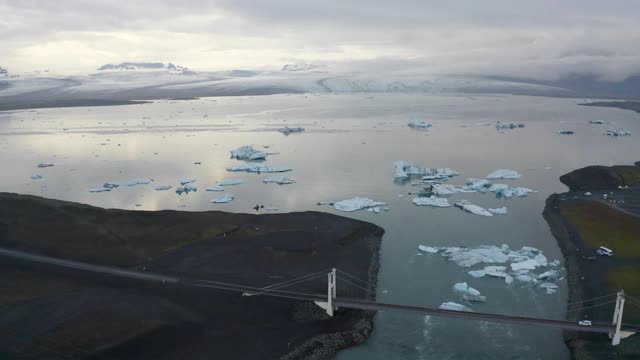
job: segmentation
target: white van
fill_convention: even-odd
[[[611,249],[601,246],[596,251],[597,254],[605,256],[611,256],[613,255],[613,251]]]

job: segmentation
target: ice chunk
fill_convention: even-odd
[[[224,187],[223,186],[215,185],[214,186],[210,186],[205,189],[207,191],[214,191],[218,192],[220,191],[224,191]]]
[[[388,205],[385,203],[376,201],[366,198],[355,197],[351,199],[339,201],[334,203],[333,205],[336,210],[351,212],[355,211],[383,205]]]
[[[118,188],[119,186],[118,184],[112,183],[104,183],[103,186],[103,188],[112,189]]]
[[[533,270],[541,266],[539,262],[533,259],[528,259],[530,260],[520,261],[522,262],[513,263],[510,265],[512,270],[514,271],[521,270]]]
[[[438,248],[423,245],[419,245],[418,248],[421,251],[426,252],[432,254],[436,253],[440,250]]]
[[[102,187],[103,188],[95,188],[89,189],[89,192],[94,193],[106,192],[110,192],[111,190],[110,188],[106,188]]]
[[[234,200],[234,195],[228,194],[226,194],[220,197],[216,198],[215,198],[210,201],[213,203],[227,203],[233,200]]]
[[[545,272],[538,275],[537,278],[539,280],[551,280],[555,279],[559,277],[558,271],[556,270],[549,270]]]
[[[631,134],[631,132],[627,130],[621,129],[613,129],[602,132],[605,135],[617,137],[620,136],[630,136]]]
[[[529,282],[536,283],[537,281],[535,278],[530,275],[524,274],[519,274],[521,275],[516,275],[516,279],[521,282]]]
[[[481,293],[477,290],[469,286],[466,282],[461,282],[463,283],[457,283],[453,286],[453,290],[458,293],[462,295],[466,294],[475,296],[479,296]]]
[[[33,180],[38,180],[43,178],[43,176],[38,174],[34,175],[29,177]]]
[[[246,183],[246,181],[242,180],[238,180],[233,179],[229,180],[221,181],[220,186],[231,186],[238,185]]]
[[[524,124],[520,123],[516,124],[512,123],[503,123],[499,122],[496,124],[496,128],[499,129],[507,129],[524,128],[525,126]]]
[[[190,192],[197,192],[197,187],[189,183],[181,187],[176,188],[175,192],[180,195],[184,193],[184,194],[188,194]]]
[[[446,303],[442,303],[439,307],[439,309],[455,311],[461,311],[472,312],[472,309],[466,306],[453,302],[444,302]]]
[[[305,129],[301,127],[295,127],[291,128],[286,126],[285,127],[278,130],[280,132],[286,135],[290,134],[291,133],[299,133],[305,131]]]
[[[152,181],[145,179],[136,179],[132,180],[128,180],[127,182],[127,186],[144,185],[148,184]]]
[[[433,196],[429,197],[417,197],[412,200],[413,204],[420,206],[446,207],[450,207],[451,206],[446,198],[440,198]]]
[[[592,193],[587,191],[587,192],[584,193],[584,196],[592,196]]]
[[[509,261],[509,256],[504,253],[500,248],[493,246],[487,246],[473,249],[465,248],[457,248],[455,247],[445,248],[441,255],[446,257],[451,261],[462,267],[471,267],[480,263],[504,263]]]
[[[474,270],[466,272],[471,276],[475,278],[480,278],[485,276],[487,274],[482,270]]]
[[[540,253],[535,255],[533,260],[537,262],[540,266],[545,267],[548,265],[548,261],[546,257],[542,254]]]
[[[493,214],[485,209],[479,206],[475,205],[470,202],[466,200],[461,200],[457,202],[456,201],[455,206],[463,210],[473,214],[490,217],[494,215]]]
[[[479,295],[475,295],[465,294],[461,297],[466,301],[473,302],[486,302],[486,296]]]
[[[230,151],[232,158],[243,160],[263,160],[267,158],[268,153],[261,151],[257,150],[251,145],[246,145]]]
[[[527,188],[521,187],[510,187],[505,184],[494,184],[490,186],[489,191],[493,192],[499,197],[511,198],[514,196],[520,197],[524,197],[531,193],[536,191]]]
[[[399,179],[404,179],[410,176],[414,175],[418,175],[423,176],[423,180],[442,180],[447,179],[454,176],[459,175],[459,173],[449,168],[432,168],[420,167],[406,161],[400,160],[394,162],[395,171],[394,178]]]
[[[454,185],[442,184],[436,184],[432,185],[431,190],[435,195],[443,196],[444,195],[451,195],[457,193],[458,193],[458,191]]]
[[[180,182],[181,185],[185,185],[191,183],[196,182],[196,179],[191,178],[187,178],[185,179],[181,179]]]
[[[433,125],[423,120],[414,120],[416,119],[412,120],[406,125],[412,128],[429,128]]]
[[[155,187],[155,190],[158,191],[166,191],[171,189],[173,187],[170,185],[163,185]]]
[[[547,294],[553,294],[557,291],[558,287],[556,284],[548,282],[544,282],[539,285],[540,288],[542,288],[546,289]]]
[[[495,215],[504,215],[508,214],[508,212],[507,207],[501,207],[499,208],[488,208],[487,210],[490,212]]]
[[[55,164],[43,163],[38,163],[37,166],[38,168],[53,167],[54,165]]]
[[[266,178],[261,181],[264,183],[276,183],[280,185],[288,184],[292,184],[296,182],[295,181],[286,177],[282,176],[278,176],[276,177],[272,177]]]
[[[249,164],[245,164],[236,166],[232,166],[225,169],[228,171],[235,172],[243,172],[266,173],[288,172],[292,170],[289,168],[283,168],[271,167],[265,164],[253,163]]]
[[[506,267],[504,266],[488,266],[483,269],[484,273],[488,276],[495,277],[506,278],[507,274],[506,273]]]
[[[605,122],[601,120],[592,120],[588,122],[591,124],[596,124],[600,125],[605,124]]]
[[[517,179],[521,177],[521,174],[513,170],[507,169],[499,169],[489,174],[486,178],[489,179]]]
[[[508,284],[514,283],[512,282],[514,281],[513,277],[509,276],[510,275],[505,275],[504,280],[505,278],[505,283]]]
[[[565,135],[571,135],[575,133],[574,131],[568,130],[561,130],[557,131],[558,134]]]
[[[488,180],[484,179],[468,178],[466,181],[467,186],[471,189],[482,192],[486,192],[487,190],[491,184]]]

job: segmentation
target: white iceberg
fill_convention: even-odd
[[[550,280],[557,279],[559,276],[559,274],[557,270],[554,270],[552,269],[538,275],[537,274],[537,279],[540,280]]]
[[[436,195],[442,196],[446,195],[450,195],[458,193],[458,191],[454,185],[444,184],[435,184],[431,186],[431,191]]]
[[[112,189],[118,188],[119,186],[118,184],[112,183],[104,183],[103,186],[103,188]]]
[[[205,189],[205,191],[213,191],[217,192],[224,191],[224,187],[223,186],[215,185],[214,186],[210,186]]]
[[[504,215],[508,214],[508,211],[507,207],[501,207],[499,208],[488,208],[487,210],[493,214],[496,215]]]
[[[630,136],[631,134],[631,132],[627,130],[621,129],[613,129],[602,132],[605,135],[617,137],[620,136]]]
[[[102,187],[103,188],[95,188],[89,189],[89,192],[94,193],[106,192],[110,192],[111,190],[110,188],[106,188]]]
[[[43,176],[38,174],[34,175],[29,177],[33,180],[38,180],[43,178]]]
[[[279,176],[275,177],[271,177],[263,179],[262,182],[266,184],[267,183],[276,183],[280,185],[288,184],[292,184],[296,182],[295,181],[286,177],[282,176]]]
[[[485,271],[481,270],[474,270],[466,272],[471,276],[475,278],[481,278],[485,276],[486,275]]]
[[[180,195],[184,193],[187,194],[190,192],[197,192],[197,187],[189,183],[185,185],[177,188],[176,188],[175,192]]]
[[[305,131],[305,129],[301,127],[296,127],[290,128],[292,127],[285,126],[285,127],[278,130],[280,132],[284,134],[297,133],[299,133]]]
[[[38,163],[37,166],[38,168],[53,167],[54,165],[55,164],[45,163]]]
[[[376,201],[366,198],[356,197],[351,199],[339,201],[334,203],[333,205],[336,210],[351,212],[378,206],[387,205],[386,203]]]
[[[127,182],[127,186],[144,185],[148,184],[152,181],[145,179],[136,179],[132,180],[128,180]]]
[[[233,172],[244,172],[265,173],[270,173],[287,172],[292,170],[289,168],[281,168],[271,167],[265,164],[255,163],[249,163],[251,164],[246,164],[235,166],[227,167],[226,170]]]
[[[474,249],[454,247],[444,248],[441,254],[451,261],[462,267],[471,267],[480,263],[505,263],[509,261],[509,256],[503,252],[501,248],[493,246],[486,246]]]
[[[547,294],[552,294],[556,293],[557,289],[558,289],[558,285],[548,282],[544,282],[539,285],[540,288],[542,288],[546,289]]]
[[[508,169],[499,169],[489,174],[486,178],[489,179],[517,179],[523,176],[516,171]]]
[[[486,302],[486,296],[480,295],[475,295],[465,294],[462,296],[463,300],[471,302]]]
[[[220,197],[216,198],[215,198],[210,201],[213,203],[227,203],[233,200],[234,200],[234,195],[228,194],[226,194]]]
[[[455,206],[467,212],[478,215],[490,217],[494,215],[493,214],[485,209],[479,206],[475,205],[470,202],[466,200],[461,200],[457,202],[456,201]]]
[[[261,151],[257,150],[251,145],[246,145],[230,151],[231,155],[231,158],[242,160],[263,160],[267,158],[268,153]]]
[[[446,207],[450,207],[451,206],[446,198],[440,198],[433,196],[429,197],[417,197],[412,200],[413,204],[420,206]]]
[[[231,179],[232,180],[227,180],[223,181],[218,185],[223,186],[233,186],[243,184],[247,182],[243,180],[239,180]]]
[[[491,185],[491,183],[487,180],[485,179],[470,178],[466,179],[466,183],[467,187],[473,190],[475,190],[479,192],[486,192]]]
[[[458,293],[462,295],[468,294],[469,295],[478,296],[482,294],[477,290],[471,287],[465,282],[460,282],[462,283],[457,283],[453,286],[453,290]]]
[[[158,191],[166,191],[171,189],[173,187],[170,185],[163,185],[155,187],[155,190]]]
[[[421,251],[432,254],[436,253],[440,250],[437,248],[423,245],[419,245],[418,248]]]
[[[536,192],[533,190],[528,188],[520,187],[511,187],[505,184],[493,184],[489,187],[489,191],[493,192],[499,197],[512,198],[513,196],[522,197],[526,197],[530,193]]]
[[[524,128],[525,126],[524,124],[520,123],[514,124],[516,123],[503,123],[499,122],[495,125],[496,127],[496,129],[507,129]]]
[[[487,276],[505,278],[508,276],[506,272],[506,267],[504,266],[487,266],[482,270]]]
[[[412,128],[429,128],[433,125],[423,120],[414,120],[416,119],[412,120],[406,125]]]
[[[541,266],[539,262],[533,259],[528,259],[530,260],[527,260],[515,263],[511,263],[511,269],[512,271],[525,270],[533,270]]]
[[[449,168],[434,168],[420,167],[406,161],[400,160],[393,163],[395,168],[394,178],[399,179],[404,179],[413,175],[418,176],[423,176],[423,180],[444,180],[454,176],[459,175],[459,173]]]
[[[444,310],[459,311],[473,312],[474,311],[470,308],[466,306],[453,302],[445,302],[440,305],[439,308],[440,309]]]
[[[196,182],[196,179],[191,178],[187,178],[185,179],[181,179],[180,182],[181,185],[185,185],[191,183]]]

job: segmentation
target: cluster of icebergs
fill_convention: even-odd
[[[251,145],[245,145],[230,151],[231,155],[231,158],[242,160],[265,160],[269,154],[265,152],[257,150]]]
[[[630,136],[631,134],[631,132],[627,130],[621,129],[610,129],[612,130],[607,130],[602,133],[605,135],[617,137],[620,136]]]
[[[431,168],[418,166],[406,161],[399,160],[394,162],[395,171],[394,178],[398,180],[406,179],[412,176],[422,176],[422,180],[429,181],[433,181],[437,180],[444,181],[454,176],[459,175],[459,173],[449,168]]]
[[[512,284],[514,281],[543,289],[549,294],[554,294],[559,286],[553,282],[562,280],[561,269],[557,269],[561,263],[557,260],[549,261],[540,249],[524,246],[519,250],[511,250],[507,244],[500,246],[485,245],[473,248],[461,247],[434,247],[422,245],[418,246],[420,253],[439,254],[463,268],[475,268],[467,271],[468,275],[475,279],[487,277],[503,279],[506,284]],[[468,295],[466,300],[475,301],[469,296],[480,296],[480,292],[470,287],[465,283],[459,283],[454,286],[455,291],[464,295]],[[480,297],[474,300],[481,301]]]

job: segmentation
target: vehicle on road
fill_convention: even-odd
[[[582,320],[578,322],[578,325],[583,326],[591,326],[592,324],[593,323],[589,320]]]

